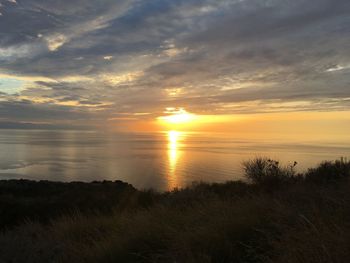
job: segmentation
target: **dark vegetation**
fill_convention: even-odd
[[[248,182],[237,181],[220,184],[195,183],[187,188],[165,193],[159,193],[152,191],[140,191],[125,183],[118,182],[70,183],[36,182],[21,180],[0,181],[0,262],[174,262],[333,262],[350,262],[350,162],[343,159],[335,162],[325,162],[303,174],[296,174],[295,169],[296,162],[288,166],[282,166],[279,162],[265,158],[258,158],[243,164]]]

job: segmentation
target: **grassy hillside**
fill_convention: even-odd
[[[297,174],[294,170],[295,164],[283,167],[276,161],[262,158],[244,163],[247,181],[218,184],[197,183],[185,189],[164,193],[158,193],[151,191],[138,191],[130,185],[121,182],[65,183],[18,181],[0,181],[1,232],[0,237],[0,262],[175,262],[350,262],[350,163],[346,161],[326,162],[304,174]]]

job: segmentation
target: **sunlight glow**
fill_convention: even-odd
[[[171,115],[158,117],[158,119],[165,123],[172,124],[183,124],[188,123],[196,119],[196,115],[189,113],[185,110],[182,108],[176,110],[173,108],[167,108],[168,111],[165,113],[171,113]]]
[[[168,131],[172,130],[188,132],[191,131],[201,131],[208,130],[208,127],[215,127],[224,124],[226,127],[229,122],[231,124],[243,118],[241,117],[230,115],[201,115],[187,112],[184,108],[171,108],[169,107],[163,112],[167,115],[163,116],[157,117],[156,122],[157,127],[158,125],[158,130]]]

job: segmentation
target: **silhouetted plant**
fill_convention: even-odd
[[[282,165],[277,161],[266,158],[257,158],[244,163],[244,168],[247,178],[255,184],[238,181],[211,184],[200,182],[183,189],[164,193],[159,193],[152,191],[140,191],[127,184],[119,182],[67,183],[20,181],[0,181],[0,221],[3,227],[0,231],[0,262],[26,263],[57,262],[104,262],[245,262],[258,263],[267,262],[310,263],[327,262],[348,263],[350,258],[350,190],[350,163],[344,159],[333,162],[324,162],[318,167],[311,169],[302,177],[295,172],[296,162],[287,166]],[[13,227],[15,223],[26,222],[19,226]],[[324,181],[333,183],[319,184]]]
[[[285,182],[291,181],[291,179],[295,179],[297,176],[295,169],[297,162],[295,162],[292,164],[284,167],[280,165],[280,162],[278,161],[263,157],[257,157],[255,159],[243,162],[243,166],[246,178],[253,183],[260,184],[277,184]]]
[[[306,180],[321,183],[327,183],[338,180],[343,178],[350,177],[350,162],[346,160],[348,159],[342,157],[340,160],[332,161],[326,161],[322,162],[319,166],[315,168],[311,168],[306,172],[305,177]]]

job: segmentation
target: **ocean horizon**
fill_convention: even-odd
[[[86,182],[108,180],[121,180],[129,183],[140,189],[172,190],[174,188],[182,188],[199,181],[212,182],[221,182],[244,179],[243,175],[242,162],[260,156],[268,157],[277,160],[286,166],[298,161],[297,171],[302,172],[309,168],[317,165],[324,160],[332,160],[350,156],[350,142],[324,140],[294,141],[273,137],[259,138],[253,139],[250,135],[245,138],[243,134],[174,131],[146,133],[123,133],[92,131],[55,130],[18,130],[0,129],[0,179],[20,179],[61,181],[65,182],[78,181]]]

